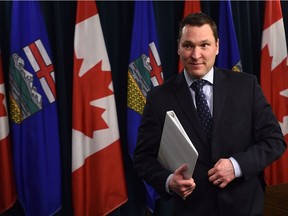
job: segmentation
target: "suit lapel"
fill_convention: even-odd
[[[220,120],[221,114],[223,110],[228,90],[228,84],[226,75],[220,70],[216,68],[214,68],[214,74],[213,93],[213,132],[214,134],[216,130]],[[212,138],[213,140],[213,136],[212,134]]]
[[[183,73],[175,80],[175,84],[176,84],[174,89],[175,95],[182,109],[185,116],[190,122],[195,132],[198,136],[201,142],[209,149],[210,149],[210,145],[207,138],[206,134],[202,126],[197,112],[193,103],[193,100],[188,87],[185,79]]]

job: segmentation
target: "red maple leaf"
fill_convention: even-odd
[[[107,97],[113,93],[108,87],[112,80],[110,71],[102,71],[101,67],[103,62],[101,61],[98,63],[88,71],[80,78],[78,74],[74,73],[73,94],[73,129],[80,131],[86,135],[92,138],[94,131],[104,129],[109,127],[105,122],[101,116],[105,110],[105,109],[97,107],[91,105],[91,102],[98,99]],[[80,67],[83,61],[82,59],[77,59],[74,64],[76,72],[79,72]]]

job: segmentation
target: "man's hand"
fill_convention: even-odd
[[[187,164],[183,164],[182,166],[175,171],[168,183],[170,191],[172,192],[172,191],[177,194],[184,199],[189,195],[192,193],[196,186],[194,179],[190,178],[191,179],[184,179],[183,173],[186,169],[187,171]]]
[[[213,168],[208,171],[208,173],[209,181],[213,183],[214,185],[218,185],[221,188],[223,188],[227,186],[231,181],[235,179],[235,175],[234,170],[232,163],[229,159],[220,159],[214,166]]]

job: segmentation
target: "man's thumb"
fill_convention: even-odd
[[[176,170],[175,171],[176,176],[178,174],[179,176],[179,174],[183,175],[183,172],[187,170],[188,166],[187,164],[183,164]]]

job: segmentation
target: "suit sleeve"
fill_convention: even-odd
[[[254,80],[253,85],[253,100],[251,105],[252,107],[252,131],[254,143],[244,152],[239,153],[233,156],[237,160],[240,165],[244,178],[247,179],[256,175],[263,171],[265,167],[269,165],[274,161],[278,159],[284,152],[286,148],[286,144],[280,127],[278,122],[270,106],[266,100],[262,91],[255,77]]]
[[[153,93],[152,89],[147,96],[146,103],[143,113],[142,118],[142,122],[138,130],[138,135],[136,148],[134,154],[134,167],[138,175],[142,178],[149,184],[154,187],[157,192],[164,197],[169,195],[165,190],[165,183],[167,179],[171,172],[162,168],[157,159],[158,152],[162,133],[163,123],[163,117],[160,117],[155,106],[155,103],[153,103]]]

